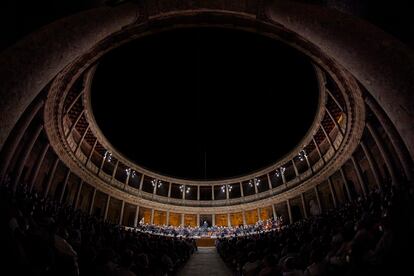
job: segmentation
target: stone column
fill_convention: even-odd
[[[373,138],[377,146],[390,174],[392,183],[393,185],[397,184],[397,179],[395,170],[391,160],[392,160],[392,158],[387,150],[384,146],[379,136],[376,131],[371,125],[368,121],[366,125],[369,132]]]
[[[326,164],[326,162],[325,158],[320,149],[319,145],[313,137],[313,143],[314,143],[318,153],[324,164]]]
[[[111,183],[115,177],[117,169],[119,164],[119,160],[118,159],[115,165],[114,169],[111,176]]]
[[[270,191],[272,189],[272,185],[271,180],[269,173],[268,172],[267,177],[269,189]]]
[[[18,159],[16,165],[17,163],[16,175],[12,183],[13,192],[14,191],[15,191],[18,184],[19,184],[22,172],[25,164],[32,150],[34,145],[38,138],[43,128],[43,125],[38,125],[30,141],[25,145],[19,158]]]
[[[132,169],[131,168],[127,168],[130,169],[129,172],[128,174],[127,172],[127,177],[124,184],[124,191],[126,189],[126,185],[127,187],[132,173]]]
[[[67,139],[70,136],[78,123],[85,111],[84,108],[79,114],[75,121],[71,126],[68,132],[65,136]]]
[[[331,178],[332,177],[328,177],[328,183],[330,191],[333,201],[334,207],[337,208],[337,201],[333,187],[333,184]]]
[[[81,146],[83,142],[90,127],[89,128],[89,124],[88,126],[84,132],[79,143],[78,143],[74,152],[75,154],[75,156],[78,150]]]
[[[344,186],[345,186],[348,199],[348,201],[352,202],[352,196],[351,196],[349,188],[347,179],[346,178],[345,174],[342,167],[339,169],[343,182],[344,182]]]
[[[227,213],[227,215],[228,227],[231,227],[231,224],[230,213]]]
[[[52,168],[49,175],[47,184],[46,189],[44,192],[44,197],[47,197],[50,189],[51,184],[52,184],[57,167],[60,161],[58,157],[56,155],[56,158],[52,166]]]
[[[59,198],[59,202],[62,203],[63,197],[66,190],[69,178],[71,173],[70,169],[69,168],[65,177],[64,182],[62,189],[61,194]]]
[[[243,221],[243,225],[247,225],[246,218],[245,210],[243,210],[242,213]]]
[[[64,113],[64,115],[68,114],[73,107],[79,99],[83,94],[83,91],[81,91],[75,98],[71,103]]]
[[[284,173],[285,172],[280,172],[282,180],[282,183],[286,185],[288,185],[286,183],[286,179]]]
[[[305,154],[305,159],[308,167],[311,171],[312,174],[314,174],[314,172],[313,168],[310,163],[309,160],[308,156],[306,155]]]
[[[240,185],[241,197],[244,197],[244,194],[242,182],[240,182]]]
[[[153,188],[153,195],[157,194],[156,193],[156,189],[157,189],[158,182],[155,182],[155,184]]]
[[[119,225],[123,225],[123,218],[125,205],[125,201],[122,201],[120,215],[119,221]]]
[[[142,174],[140,181],[139,190],[142,191],[143,183],[144,179],[144,175]]]
[[[294,159],[291,160],[291,161],[293,165],[294,171],[297,178],[299,175],[299,173],[296,165],[294,161]]]
[[[138,225],[139,209],[139,204],[138,206],[137,204],[136,209],[134,220],[134,227],[137,227]],[[167,217],[167,222],[168,220],[168,215]]]
[[[322,123],[321,126],[320,124],[322,130],[330,145],[334,150],[336,153],[337,149],[335,147],[331,138],[325,129]]]
[[[83,184],[83,180],[80,180],[77,191],[76,196],[76,198],[74,204],[74,209],[77,209],[78,204],[82,188]]]
[[[172,184],[170,181],[168,189],[168,198],[172,197],[171,196],[171,192]]]
[[[319,212],[322,213],[322,205],[320,200],[319,193],[316,185],[314,188],[314,190],[316,197],[317,203],[319,208]]]
[[[93,211],[93,208],[96,194],[97,190],[95,187],[92,195],[92,198],[90,204],[89,210],[89,214],[92,215]]]
[[[362,141],[361,140],[360,144],[363,151],[367,159],[371,170],[375,181],[379,189],[382,189],[381,182],[380,180],[377,166],[370,152],[365,145],[366,144]]]
[[[108,195],[106,204],[105,208],[104,219],[105,222],[107,220],[108,210],[109,210],[110,200],[111,196],[109,195]]]
[[[151,224],[154,224],[154,213],[155,211],[152,207],[151,212]]]
[[[301,200],[304,213],[304,217],[307,218],[308,218],[308,216],[305,202],[303,193],[301,193],[300,196],[301,196]]]
[[[170,210],[166,211],[166,225],[168,226],[170,223],[169,219],[170,221],[170,211],[168,211]]]
[[[47,152],[50,146],[48,142],[43,148],[39,157],[36,162],[35,169],[34,167],[33,173],[31,178],[30,187],[30,191],[32,191],[39,172],[42,165]]]
[[[9,165],[12,159],[15,154],[16,150],[19,145],[21,146],[21,140],[30,124],[36,115],[44,104],[44,100],[35,100],[26,110],[23,116],[22,115],[13,129],[2,149],[0,157],[0,184],[2,184],[7,171]]]
[[[327,113],[330,118],[334,123],[338,130],[341,134],[343,137],[344,133],[338,122],[337,122],[331,113],[325,105],[325,109]]]
[[[403,168],[408,180],[413,180],[413,173],[412,169],[409,164],[413,163],[412,162],[409,156],[409,152],[407,155],[406,148],[404,147],[404,143],[396,130],[394,125],[390,121],[387,117],[383,110],[370,98],[372,97],[367,97],[365,100],[366,103],[375,115],[382,126],[396,152],[397,155]]]
[[[225,185],[226,194],[226,198],[228,201],[229,197],[229,192],[228,185]]]
[[[361,189],[363,193],[363,196],[366,197],[367,195],[367,191],[366,191],[364,179],[363,179],[360,167],[359,165],[353,156],[351,156],[351,161],[353,165],[357,175],[358,181],[360,184]]]
[[[290,225],[291,224],[293,223],[293,219],[292,216],[290,203],[289,198],[288,200],[286,200],[288,212]]]
[[[93,146],[92,147],[90,152],[89,153],[87,160],[85,162],[85,167],[91,159],[92,156],[95,148],[97,144],[98,140],[96,139]]]
[[[340,112],[344,112],[344,110],[342,106],[340,104],[336,98],[331,92],[330,90],[325,87],[325,90],[334,101],[339,109],[342,111]]]

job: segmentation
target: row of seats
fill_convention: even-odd
[[[68,206],[64,206],[48,198],[42,198],[35,192],[29,192],[26,186],[19,186],[15,193],[6,185],[2,185],[0,189],[0,257],[1,275],[152,275],[174,275],[197,248],[194,240],[190,238],[183,238],[154,235],[132,230],[126,230],[119,226],[105,222],[100,218],[94,217]]]
[[[237,275],[308,276],[343,275],[412,275],[412,260],[414,260],[414,191],[412,183],[405,183],[398,186],[389,186],[381,190],[372,191],[365,199],[360,198],[336,209],[283,227],[279,230],[245,237],[235,237],[228,239],[219,239],[217,243],[217,249],[221,257],[234,271]]]

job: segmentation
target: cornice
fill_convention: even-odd
[[[123,188],[118,186],[112,186],[86,167],[72,151],[65,137],[62,125],[62,119],[63,101],[75,80],[87,72],[87,79],[92,78],[94,65],[104,53],[128,41],[153,32],[153,29],[162,30],[179,26],[191,27],[201,23],[190,23],[202,19],[205,25],[212,20],[216,26],[229,27],[229,22],[234,22],[234,13],[230,17],[227,13],[216,11],[201,11],[183,12],[176,11],[153,18],[151,22],[139,22],[103,40],[96,45],[86,54],[73,62],[58,74],[51,85],[45,106],[45,128],[51,144],[58,156],[71,170],[85,181],[103,192],[129,203],[156,209],[181,213],[225,213],[264,207],[284,201],[312,188],[325,180],[349,159],[359,142],[362,135],[365,119],[364,105],[359,87],[353,76],[333,60],[326,56],[316,47],[300,37],[278,25],[260,22],[237,12],[239,21],[243,22],[242,26],[235,25],[231,27],[243,29],[247,31],[255,31],[283,41],[308,55],[316,66],[316,71],[319,78],[327,73],[337,83],[346,102],[347,118],[347,125],[344,137],[337,150],[323,167],[313,175],[298,182],[297,178],[283,185],[263,193],[243,198],[239,202],[231,200],[218,201],[213,204],[225,204],[221,206],[192,206],[193,202],[186,200],[170,202],[163,203],[158,197],[130,187]],[[288,155],[272,166],[244,177],[217,181],[200,182],[184,180],[169,179],[154,173],[143,171],[148,176],[174,183],[195,185],[230,184],[251,179],[269,172],[282,165],[288,160],[292,159],[306,143],[292,150]],[[324,113],[319,112],[310,131],[302,142],[309,142],[317,130],[318,123]],[[91,129],[105,147],[109,147],[100,131],[94,128],[92,122]],[[131,167],[136,166],[121,155],[112,151],[117,159],[121,160]],[[170,20],[174,21],[173,27],[165,27]],[[87,115],[91,124],[91,114],[87,111]]]

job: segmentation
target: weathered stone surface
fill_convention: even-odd
[[[389,35],[364,21],[339,12],[314,5],[308,5],[286,1],[274,1],[265,7],[267,18],[262,18],[282,25],[314,44],[353,74],[370,92],[383,108],[398,130],[413,157],[414,155],[414,93],[414,55],[410,49]],[[17,120],[28,105],[47,83],[61,70],[104,38],[135,22],[140,14],[141,5],[125,4],[115,7],[102,7],[77,14],[44,27],[5,51],[0,56],[0,109],[2,116],[0,123],[0,150],[6,139]],[[227,0],[220,4],[216,1],[186,1],[182,2],[162,0],[152,2],[144,12],[149,15],[171,11],[185,10],[186,12],[209,8],[229,10],[233,9],[237,12],[250,13],[257,9],[264,10],[261,6],[265,1],[245,1],[232,5],[231,0]]]
[[[128,4],[113,8],[107,7],[99,8],[80,13],[75,15],[55,22],[42,28],[1,53],[0,58],[0,111],[1,115],[0,126],[0,150],[11,130],[24,110],[35,97],[57,73],[99,41],[111,34],[134,22],[138,15],[136,5]]]
[[[414,156],[414,100],[414,54],[412,50],[398,40],[367,22],[351,16],[332,10],[313,5],[299,4],[286,1],[274,1],[266,7],[268,19],[280,24],[302,36],[322,49],[322,51],[333,58],[355,76],[369,91],[382,107],[398,130],[413,158]]]

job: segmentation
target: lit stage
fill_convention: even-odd
[[[194,239],[196,240],[197,247],[215,247],[215,244],[216,238],[205,237],[201,237],[201,238]]]

